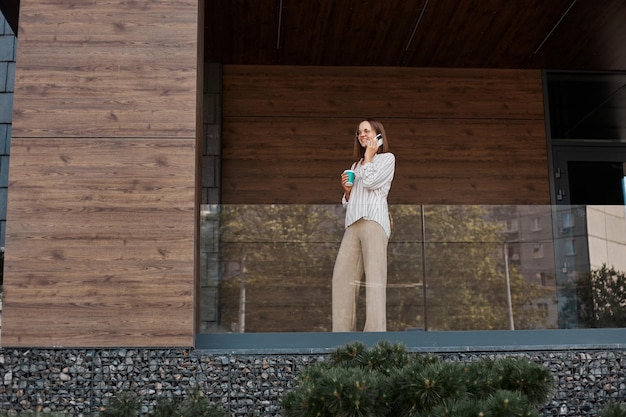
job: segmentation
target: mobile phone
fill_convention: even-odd
[[[383,138],[382,133],[381,135],[380,133],[376,135],[376,139],[378,140],[378,147],[382,146],[383,144]]]

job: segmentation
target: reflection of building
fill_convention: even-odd
[[[617,270],[622,271],[626,271],[626,211],[624,206],[587,206],[586,209],[588,245],[589,253],[589,264],[592,269],[600,268],[604,264]]]
[[[619,271],[626,271],[626,227],[624,206],[504,206],[494,210],[494,216],[501,222],[503,233],[506,237],[509,265],[516,266],[527,282],[536,284],[542,287],[554,289],[554,296],[536,300],[534,307],[547,311],[547,328],[578,328],[576,294],[572,291],[576,279],[605,264]]]
[[[559,289],[559,314],[560,328],[574,328],[578,327],[576,294],[572,290],[577,279],[604,265],[622,271],[626,271],[626,223],[624,213],[624,206],[554,206],[554,241],[557,284]]]
[[[536,285],[548,291],[548,296],[535,300],[529,308],[534,308],[545,311],[546,317],[546,328],[558,328],[558,314],[556,300],[556,291],[554,253],[552,234],[552,214],[550,206],[505,206],[494,209],[494,215],[502,223],[502,229],[507,245],[509,265],[516,268],[528,283]]]
[[[535,284],[549,291],[548,295],[536,301],[535,308],[546,311],[546,328],[557,328],[558,318],[556,300],[556,286],[554,268],[554,249],[552,240],[551,209],[547,206],[519,206],[521,226],[519,234],[520,248],[520,271],[527,281]]]
[[[559,318],[559,328],[578,328],[576,295],[573,289],[573,284],[580,275],[589,273],[590,268],[588,255],[586,214],[584,206],[555,206],[554,217],[554,238],[556,273],[556,279],[558,290]]]

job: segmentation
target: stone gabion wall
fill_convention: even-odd
[[[298,373],[305,367],[328,358],[325,354],[281,355],[219,355],[181,349],[155,349],[120,348],[112,349],[0,349],[0,410],[13,414],[27,412],[61,412],[76,416],[96,416],[110,397],[121,392],[135,392],[142,401],[142,415],[151,412],[158,398],[186,395],[190,390],[200,389],[215,403],[219,404],[235,416],[280,416],[280,397],[291,388]],[[626,350],[572,351],[440,353],[445,360],[467,362],[481,359],[507,356],[524,357],[548,367],[554,376],[557,389],[553,397],[542,410],[544,416],[594,416],[608,402],[626,402]]]

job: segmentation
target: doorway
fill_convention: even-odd
[[[553,147],[555,182],[555,196],[556,204],[563,205],[626,205],[626,197],[624,187],[626,180],[626,147],[603,147],[598,145],[586,147],[563,147],[557,146]]]
[[[548,139],[552,154],[553,174],[554,185],[552,199],[553,204],[560,205],[580,204],[585,205],[625,205],[624,192],[622,184],[625,172],[624,164],[626,160],[626,72],[571,72],[547,71],[544,76],[548,121]]]
[[[547,72],[545,79],[548,126],[548,138],[552,166],[551,173],[555,275],[557,286],[556,302],[559,313],[559,328],[577,328],[582,325],[579,295],[581,278],[590,275],[591,271],[603,264],[610,264],[620,268],[626,265],[620,259],[626,259],[626,245],[621,243],[626,232],[626,193],[625,189],[626,161],[626,73],[595,73]]]

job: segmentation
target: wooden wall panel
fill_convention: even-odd
[[[543,119],[543,103],[539,71],[517,70],[419,68],[387,67],[305,67],[283,66],[246,66],[226,65],[224,69],[224,117],[256,116],[273,117],[281,116],[314,118],[363,117],[359,115],[374,115],[381,118],[400,117],[409,118],[478,118]]]
[[[194,140],[133,140],[19,139],[12,142],[11,181],[7,226],[2,345],[54,346],[191,345],[193,332],[194,188]]]
[[[195,133],[195,101],[197,54],[197,1],[135,1],[109,0],[94,2],[68,2],[64,0],[22,0],[20,7],[20,27],[14,102],[13,133],[15,137],[137,137],[183,136],[193,137]]]
[[[193,346],[195,320],[196,206],[198,99],[198,2],[194,0],[69,2],[62,0],[22,0],[14,101],[13,131],[8,197],[2,346]]]
[[[353,133],[362,117],[376,117],[384,123],[392,150],[397,156],[397,171],[390,195],[390,203],[419,204],[549,204],[549,179],[540,72],[524,70],[375,68],[225,66],[222,180],[222,202],[227,203],[337,203],[340,198],[339,174],[352,163]]]

